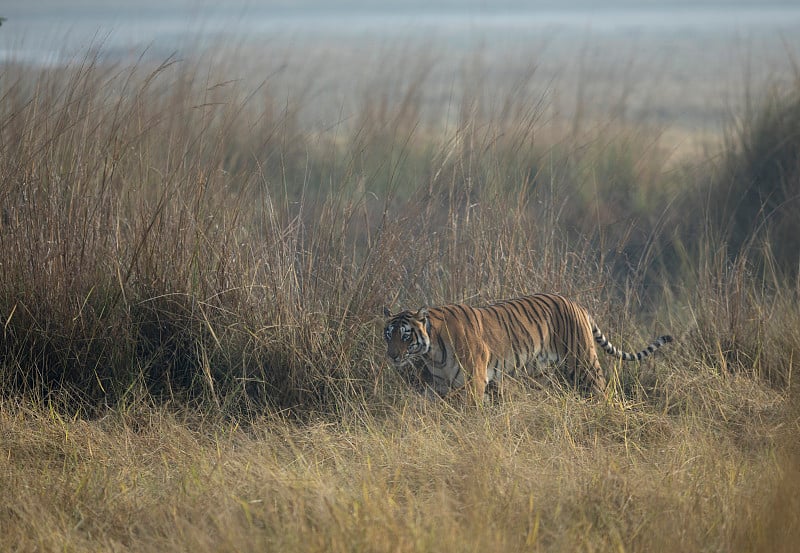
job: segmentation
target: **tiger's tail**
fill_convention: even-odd
[[[625,361],[641,361],[654,353],[658,349],[665,344],[673,342],[673,337],[670,335],[664,335],[659,337],[652,342],[644,349],[636,353],[630,353],[620,350],[611,344],[607,338],[602,333],[595,323],[592,323],[592,331],[596,342],[607,354]]]

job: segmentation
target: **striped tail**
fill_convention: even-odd
[[[662,346],[673,341],[673,337],[669,335],[665,335],[657,338],[644,349],[636,353],[628,353],[620,350],[613,346],[598,328],[596,324],[592,323],[592,329],[595,340],[600,347],[608,354],[625,361],[640,361],[651,355]]]

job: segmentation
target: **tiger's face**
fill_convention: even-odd
[[[425,355],[430,349],[429,323],[427,309],[423,308],[416,312],[404,311],[392,316],[388,309],[384,308],[384,314],[388,320],[384,329],[384,337],[387,343],[387,356],[390,362],[397,367],[401,367],[409,362],[414,358]]]

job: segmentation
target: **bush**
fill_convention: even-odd
[[[715,180],[709,198],[714,228],[728,244],[731,255],[747,254],[758,255],[759,250],[767,250],[783,272],[796,276],[800,259],[800,220],[797,216],[800,205],[800,83],[788,91],[771,90],[760,104],[748,110],[739,127],[728,136],[729,145],[719,175]]]

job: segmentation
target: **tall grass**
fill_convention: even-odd
[[[657,133],[609,122],[586,131],[540,119],[541,100],[519,87],[499,102],[501,113],[480,107],[481,97],[464,96],[457,125],[444,127],[422,120],[418,103],[427,72],[382,99],[369,96],[354,125],[319,133],[303,128],[300,105],[276,102],[269,80],[255,92],[192,62],[107,66],[91,53],[70,67],[41,70],[7,64],[0,78],[0,198],[3,202],[0,241],[0,450],[1,548],[157,550],[520,550],[745,550],[792,547],[798,526],[794,381],[800,343],[796,285],[782,268],[788,259],[779,248],[741,249],[719,223],[731,174],[702,159],[692,170],[667,166]],[[616,396],[610,404],[578,398],[558,380],[513,384],[500,401],[478,413],[446,402],[426,403],[410,390],[419,374],[390,371],[383,360],[380,307],[416,307],[448,301],[480,302],[536,291],[560,292],[587,306],[614,343],[632,350],[666,329],[678,336],[677,345],[642,367],[605,362]],[[738,144],[725,152],[726,167],[736,167],[744,149]]]
[[[412,105],[419,82],[412,82],[397,104],[365,112],[353,136],[314,138],[297,127],[295,113],[264,110],[265,101],[237,90],[234,82],[215,82],[191,65],[170,60],[160,66],[107,67],[90,55],[72,67],[38,73],[23,67],[6,67],[3,109],[3,168],[4,228],[2,244],[4,387],[13,392],[70,396],[78,407],[112,404],[135,389],[160,397],[219,402],[258,399],[281,406],[327,406],[343,392],[358,396],[371,387],[379,353],[374,339],[376,318],[383,303],[434,303],[452,299],[481,301],[531,290],[557,290],[596,304],[620,291],[606,288],[608,267],[593,253],[586,219],[595,219],[602,235],[619,223],[604,224],[604,217],[620,217],[621,204],[612,215],[595,201],[601,195],[579,185],[598,155],[613,158],[630,143],[608,145],[588,136],[591,154],[577,154],[560,144],[538,144],[533,116],[516,124],[467,119],[454,131],[426,144],[427,131],[417,126]],[[270,96],[268,84],[254,94]]]
[[[710,192],[710,215],[713,228],[728,245],[732,254],[742,254],[789,275],[796,277],[800,266],[799,243],[800,229],[796,215],[800,202],[800,85],[800,71],[795,76],[795,86],[791,88],[772,86],[756,100],[751,100],[742,116],[727,134],[728,145],[717,180]]]

